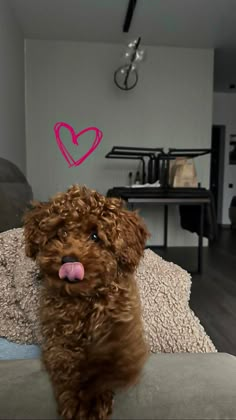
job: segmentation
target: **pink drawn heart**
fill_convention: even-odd
[[[63,156],[68,163],[69,167],[78,166],[84,162],[94,151],[99,145],[103,137],[103,133],[98,128],[94,127],[89,127],[77,133],[75,131],[70,125],[64,122],[57,122],[54,127],[54,131],[56,138],[57,143],[60,150]],[[95,131],[95,137],[92,145],[88,151],[81,157],[77,160],[74,160],[61,139],[60,135],[60,131],[62,127],[68,129],[71,134],[72,142],[74,145],[79,146],[78,138],[84,134],[90,131]]]

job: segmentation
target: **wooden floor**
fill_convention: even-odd
[[[236,232],[229,229],[225,229],[220,232],[219,239],[213,246],[204,250],[204,270],[202,275],[193,275],[190,305],[192,309],[199,318],[202,324],[214,343],[219,352],[225,352],[236,355]],[[166,251],[160,250],[156,252],[168,260],[172,261],[191,271],[196,270],[196,249],[192,248],[170,248]]]

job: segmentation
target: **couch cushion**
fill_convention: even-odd
[[[27,345],[14,343],[7,340],[3,338],[0,338],[0,360],[5,360],[26,359],[33,359],[39,357],[40,357],[41,351],[40,352],[40,347],[36,345]]]

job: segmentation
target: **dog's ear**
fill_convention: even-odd
[[[124,269],[130,271],[134,271],[138,265],[141,258],[143,254],[145,246],[147,240],[150,235],[144,222],[137,212],[133,212],[124,210],[121,215],[118,222],[116,234],[115,246],[116,250],[115,250],[120,266]]]
[[[31,207],[24,215],[23,219],[24,227],[25,249],[26,255],[31,258],[35,259],[39,251],[40,245],[44,243],[46,239],[45,235],[40,228],[40,224],[44,219],[48,217],[49,213],[49,203],[35,202],[31,202]]]

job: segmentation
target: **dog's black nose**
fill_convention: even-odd
[[[70,256],[63,256],[61,260],[62,265],[63,264],[68,263],[78,262],[78,259],[74,258],[76,257]]]

